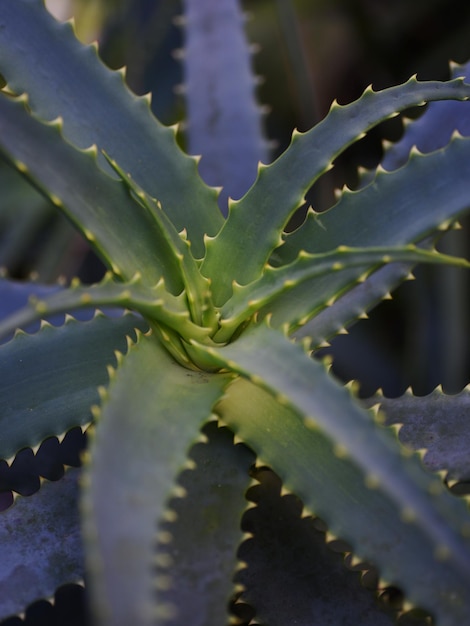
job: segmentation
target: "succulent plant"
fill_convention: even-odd
[[[219,189],[207,185],[198,174],[199,158],[186,155],[178,145],[176,127],[165,127],[153,116],[148,98],[135,96],[127,87],[123,73],[105,68],[94,47],[77,42],[71,24],[58,24],[37,0],[4,0],[0,13],[0,69],[6,84],[0,97],[0,149],[6,159],[68,217],[109,269],[102,282],[88,286],[73,280],[67,288],[19,284],[4,278],[0,286],[5,301],[18,293],[26,304],[0,322],[1,345],[0,458],[11,464],[23,448],[35,450],[49,437],[63,438],[74,427],[86,428],[90,439],[82,471],[68,468],[62,480],[44,483],[35,495],[20,498],[0,517],[0,617],[19,613],[31,600],[52,595],[58,586],[81,579],[85,568],[92,612],[97,624],[220,624],[238,619],[226,607],[233,596],[254,603],[258,622],[285,623],[293,606],[256,607],[249,589],[241,589],[232,581],[238,567],[237,548],[245,539],[240,526],[254,463],[274,469],[286,490],[301,498],[305,515],[318,515],[328,527],[328,536],[346,540],[354,556],[351,563],[372,562],[378,569],[382,582],[401,586],[409,603],[427,609],[441,626],[463,625],[469,613],[470,521],[466,501],[450,494],[440,475],[424,469],[420,456],[404,446],[388,423],[405,421],[410,410],[434,417],[445,431],[449,415],[465,410],[467,392],[448,398],[437,392],[428,397],[362,401],[332,375],[328,363],[315,358],[319,347],[368,311],[407,276],[415,263],[434,263],[469,268],[468,260],[439,253],[433,244],[469,207],[470,140],[454,133],[445,147],[425,155],[412,149],[404,166],[390,172],[379,168],[372,181],[357,191],[344,190],[334,207],[320,214],[310,208],[301,226],[291,232],[285,229],[311,185],[330,169],[335,158],[380,122],[422,102],[470,98],[470,88],[461,76],[446,82],[411,80],[376,93],[369,87],[357,101],[343,106],[334,103],[326,117],[307,133],[294,132],[289,148],[274,162],[241,175],[249,190],[236,183],[226,219],[219,208]],[[214,85],[224,85],[212,113],[223,112],[231,122],[228,143],[241,137],[251,143],[227,170],[238,174],[239,159],[253,163],[263,151],[238,8],[234,2],[187,4],[187,32],[203,40],[209,24],[233,45],[229,68],[207,67]],[[245,81],[236,99],[231,81],[224,82],[217,72],[233,72]],[[240,445],[222,445],[228,428]],[[210,452],[197,444],[211,436]],[[81,557],[80,522],[84,542],[85,567]],[[332,623],[340,623],[339,610],[332,609]],[[237,123],[248,119],[249,135]]]

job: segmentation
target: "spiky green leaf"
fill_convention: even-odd
[[[251,69],[250,51],[243,32],[244,20],[238,0],[221,3],[213,0],[185,0],[185,31],[186,35],[184,61],[186,102],[189,122],[188,131],[189,150],[193,154],[202,155],[199,167],[200,173],[209,184],[222,187],[219,203],[226,214],[227,198],[240,198],[255,180],[259,161],[266,162],[266,145],[262,136],[260,119],[261,112],[255,101],[254,94],[256,82]]]
[[[234,293],[221,309],[221,328],[215,336],[215,340],[228,340],[236,328],[260,309],[269,310],[275,306],[276,299],[284,296],[290,291],[316,278],[324,276],[330,278],[335,274],[357,267],[364,271],[374,264],[385,264],[400,261],[438,263],[470,268],[470,264],[464,259],[428,251],[410,245],[405,247],[378,248],[370,247],[362,249],[348,248],[343,246],[335,250],[321,254],[310,254],[302,251],[294,262],[279,268],[268,267],[259,279],[245,286],[234,285]]]
[[[98,167],[96,147],[89,150],[78,150],[62,137],[62,121],[46,124],[30,115],[26,99],[0,96],[0,148],[16,167],[31,179],[75,224],[113,272],[121,278],[131,279],[136,272],[140,272],[146,282],[153,284],[163,275],[170,289],[177,293],[183,288],[180,271],[165,231],[150,208],[132,199],[124,182],[115,180]],[[128,246],[128,238],[131,231],[138,242],[139,246]],[[47,144],[47,159],[37,157]]]
[[[308,511],[320,516],[327,524],[331,539],[339,538],[347,541],[356,556],[377,566],[384,584],[399,585],[404,591],[408,601],[433,613],[441,626],[459,626],[468,614],[469,549],[468,539],[463,539],[460,530],[468,536],[469,518],[465,505],[449,494],[439,480],[432,479],[423,471],[416,459],[399,455],[398,448],[384,451],[378,434],[372,453],[355,460],[351,454],[351,442],[341,449],[308,419],[303,419],[286,404],[282,404],[258,385],[245,380],[236,380],[216,410],[226,424],[243,440],[257,451],[258,462],[273,468],[282,479],[285,489],[299,495]],[[315,413],[316,418],[325,410],[325,418],[332,422],[340,421],[351,430],[350,440],[354,439],[356,421],[353,414],[359,409],[345,406],[353,402],[342,392],[325,399],[326,389],[333,384],[330,378],[315,366],[318,375],[307,376],[309,387],[308,397],[322,405]],[[384,482],[395,483],[403,493],[397,498],[391,495],[386,486],[361,468],[379,447],[386,456],[395,455],[396,465]],[[458,544],[463,544],[462,551],[449,556],[427,526],[438,508],[442,533],[449,538],[453,535]],[[268,367],[277,372],[284,368],[271,359]],[[429,518],[421,507],[424,500],[424,507],[434,509]],[[406,491],[411,497],[411,509],[405,505]],[[285,368],[294,366],[284,354]],[[370,420],[371,429],[377,428],[365,414],[361,419]],[[304,376],[296,369],[299,380]],[[307,363],[305,369],[313,372]],[[455,532],[454,524],[461,528]]]
[[[233,203],[227,219],[216,239],[208,242],[206,258],[203,265],[203,272],[212,279],[216,304],[221,304],[229,297],[231,288],[227,278],[234,279],[243,285],[259,277],[265,263],[275,248],[280,245],[280,233],[294,211],[299,207],[308,188],[330,167],[333,160],[350,145],[376,124],[410,106],[421,104],[425,101],[445,99],[464,99],[470,97],[470,86],[464,85],[461,78],[447,83],[429,82],[420,83],[412,78],[407,83],[378,92],[368,89],[359,100],[345,106],[334,105],[325,119],[305,134],[295,132],[290,146],[274,163],[260,169],[257,181],[242,199]]]
[[[97,387],[108,383],[107,366],[115,363],[114,351],[126,351],[126,335],[135,336],[135,327],[145,328],[147,323],[132,314],[113,319],[98,315],[88,322],[80,322],[70,319],[64,324],[58,327],[46,324],[35,334],[19,333],[7,343],[0,346],[0,458],[10,460],[21,448],[38,446],[48,436],[61,436],[74,427],[87,425],[91,419],[90,406],[99,402]]]
[[[120,625],[165,623],[168,612],[174,612],[175,607],[155,606],[155,594],[158,582],[155,569],[154,553],[158,539],[158,524],[163,521],[170,497],[177,494],[176,479],[183,468],[191,445],[197,440],[203,423],[210,417],[214,403],[219,399],[228,381],[227,375],[213,375],[187,370],[175,362],[154,336],[142,336],[124,359],[113,376],[97,426],[97,431],[91,447],[91,459],[85,477],[85,493],[83,503],[85,541],[92,588],[92,604],[100,624]]]
[[[311,253],[327,252],[341,245],[352,246],[402,245],[420,241],[442,228],[446,229],[470,206],[470,139],[455,136],[453,140],[445,149],[424,156],[414,151],[405,167],[393,172],[379,171],[374,181],[366,187],[356,192],[346,191],[335,206],[320,215],[311,211],[302,227],[287,237],[285,243],[278,251],[280,265],[291,262],[301,249]],[[273,323],[277,325],[288,322],[295,326],[304,319],[321,310],[331,298],[335,299],[356,284],[362,272],[352,269],[337,275],[313,280],[303,285],[301,289],[293,289],[289,297],[277,299],[276,305],[267,309],[266,313],[272,313]],[[349,321],[351,313],[349,309],[337,320],[339,328]],[[375,303],[375,297],[371,297],[370,306]]]
[[[96,144],[120,164],[146,191],[159,200],[178,230],[186,227],[195,257],[202,257],[204,253],[204,233],[215,234],[224,220],[217,206],[217,192],[206,186],[198,176],[196,162],[184,155],[177,145],[175,129],[162,126],[152,115],[147,99],[135,96],[126,87],[121,72],[110,72],[99,59],[94,46],[84,46],[75,38],[71,25],[56,22],[45,9],[41,0],[7,0],[2,3],[0,18],[0,70],[8,82],[9,87],[17,93],[27,93],[34,113],[43,120],[63,118],[65,135],[72,143],[83,148]]]
[[[244,495],[251,481],[249,470],[255,459],[253,453],[242,445],[233,445],[233,434],[226,428],[220,428],[215,421],[204,426],[203,433],[208,439],[192,447],[189,457],[194,466],[180,476],[178,483],[186,492],[185,497],[172,499],[170,510],[175,514],[175,518],[165,523],[164,529],[171,534],[172,540],[169,544],[160,543],[157,552],[158,575],[163,583],[159,589],[159,601],[177,606],[176,616],[168,620],[168,626],[178,626],[184,623],[193,626],[205,626],[209,624],[224,624],[228,622],[228,601],[233,592],[232,580],[235,572],[236,552],[242,537],[240,519],[247,505]]]
[[[206,340],[209,334],[209,329],[201,328],[192,322],[186,306],[185,293],[175,296],[168,293],[162,281],[152,287],[145,286],[138,275],[133,281],[126,283],[116,282],[109,272],[101,282],[90,286],[77,285],[73,284],[67,289],[60,290],[44,298],[32,296],[29,300],[28,304],[0,322],[0,339],[18,327],[24,327],[34,321],[60,313],[107,306],[112,307],[133,309],[141,313],[149,321],[171,329],[185,337],[191,337],[202,341]]]
[[[445,625],[457,625],[469,611],[467,588],[470,577],[470,519],[466,505],[446,492],[440,480],[426,473],[417,457],[407,457],[397,445],[393,437],[354,401],[348,390],[342,387],[314,360],[276,331],[260,326],[244,333],[236,342],[222,348],[209,350],[212,356],[249,379],[252,383],[234,383],[217,410],[225,421],[256,451],[261,460],[273,468],[286,483],[287,488],[299,494],[309,508],[332,525],[330,530],[352,544],[354,550],[363,558],[375,561],[386,580],[403,585],[411,600],[433,611]]]

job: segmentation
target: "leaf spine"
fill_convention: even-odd
[[[434,554],[434,558],[439,562],[441,562],[449,560],[451,553],[451,551],[447,545],[443,544],[436,546],[436,548]]]
[[[13,161],[15,166],[20,172],[24,174],[28,172],[28,168],[23,162],[18,160],[15,160]]]
[[[51,201],[54,205],[58,207],[62,207],[63,205],[62,201],[61,200],[58,196],[54,194],[50,194],[49,197]]]
[[[347,449],[345,445],[337,443],[333,447],[333,452],[335,456],[339,459],[343,459],[347,458],[349,454]]]
[[[401,512],[400,515],[401,520],[405,523],[412,523],[416,520],[417,516],[415,510],[410,507],[404,507]]]
[[[157,542],[161,544],[166,545],[170,544],[173,540],[173,536],[170,532],[166,530],[163,530],[157,533]]]

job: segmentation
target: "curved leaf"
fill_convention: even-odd
[[[307,133],[295,133],[288,149],[272,164],[261,168],[256,182],[242,199],[232,204],[227,220],[216,238],[207,242],[207,252],[203,267],[203,273],[212,279],[216,304],[220,305],[229,297],[231,286],[227,279],[234,279],[243,285],[258,277],[273,250],[281,244],[279,233],[301,203],[308,188],[330,167],[333,160],[350,145],[376,124],[408,107],[432,100],[449,99],[467,99],[470,95],[470,86],[464,85],[461,78],[447,83],[429,82],[419,83],[413,78],[404,84],[375,93],[369,88],[359,100],[344,106],[334,104],[326,118]]]
[[[97,315],[89,322],[80,322],[70,319],[59,328],[44,323],[41,330],[34,334],[19,333],[9,342],[0,346],[0,458],[8,460],[24,447],[36,447],[48,436],[60,436],[75,426],[84,426],[91,421],[90,407],[99,402],[97,387],[108,383],[107,367],[115,361],[114,351],[126,351],[126,335],[134,335],[136,327],[146,328],[145,322],[132,315],[112,319]]]
[[[397,398],[389,398],[377,395],[367,402],[378,403],[385,414],[387,424],[397,424],[401,426],[399,433],[400,441],[414,450],[421,450],[424,454],[423,463],[434,472],[444,470],[448,472],[447,481],[453,483],[459,481],[470,482],[470,470],[468,424],[468,414],[470,402],[470,389],[466,388],[458,394],[448,395],[437,389],[425,396],[414,396],[411,391]]]
[[[250,51],[243,33],[243,19],[238,0],[221,3],[217,0],[185,0],[185,26],[186,36],[184,62],[185,76],[185,92],[189,123],[188,128],[189,151],[193,154],[202,154],[199,171],[208,184],[222,187],[219,203],[225,214],[227,198],[240,198],[256,179],[258,163],[265,160],[266,146],[261,133],[261,112],[255,101],[254,94],[256,82],[251,69]]]
[[[430,103],[421,117],[415,120],[409,120],[405,127],[404,133],[400,140],[386,147],[381,164],[386,170],[396,169],[406,162],[413,147],[417,147],[422,152],[427,153],[443,147],[450,141],[452,134],[456,130],[464,136],[470,136],[470,108],[464,102],[446,101]],[[470,76],[470,62],[463,65],[451,65],[452,77],[462,76],[467,80]]]
[[[163,528],[173,536],[169,544],[159,544],[156,560],[159,565],[159,576],[165,581],[172,580],[174,584],[159,589],[159,602],[174,604],[178,609],[175,616],[168,620],[168,626],[179,626],[183,624],[194,626],[206,626],[210,624],[225,624],[228,620],[228,599],[235,589],[232,580],[235,572],[237,547],[242,539],[240,521],[247,504],[244,495],[251,482],[249,470],[254,461],[254,454],[243,445],[233,445],[233,434],[226,428],[219,428],[216,422],[211,422],[203,428],[203,433],[208,439],[207,443],[199,443],[193,446],[189,456],[194,467],[181,475],[178,482],[187,494],[170,502],[170,509],[175,515],[176,519],[166,522]]]
[[[311,349],[314,350],[324,346],[328,341],[349,325],[364,317],[370,309],[389,295],[391,291],[411,276],[411,265],[404,263],[394,263],[382,267],[354,286],[337,300],[333,298],[322,305],[324,308],[315,313],[313,317],[292,333],[292,338],[301,339],[307,337],[311,340]]]
[[[127,175],[123,171],[116,162],[110,161],[112,166],[143,206],[152,212],[159,226],[159,230],[164,240],[164,249],[162,257],[168,264],[174,263],[179,270],[178,274],[181,278],[184,288],[187,304],[195,322],[200,324],[208,319],[214,325],[216,321],[210,297],[210,282],[201,275],[198,265],[190,251],[190,245],[186,237],[185,231],[179,234],[156,200],[152,198]]]
[[[403,247],[377,248],[370,247],[362,249],[349,248],[342,246],[333,251],[317,255],[301,252],[296,260],[289,264],[278,268],[268,267],[260,278],[246,286],[234,285],[234,293],[221,309],[221,328],[215,336],[218,341],[228,340],[237,327],[260,309],[275,306],[276,299],[283,296],[293,289],[319,276],[326,276],[330,278],[335,274],[357,266],[363,271],[371,265],[403,261],[447,264],[470,268],[470,264],[466,260],[420,249],[412,245]]]
[[[89,150],[80,151],[62,137],[62,120],[46,124],[30,115],[25,98],[13,98],[2,95],[0,99],[0,150],[26,175],[71,219],[108,266],[118,277],[130,279],[138,271],[147,283],[154,284],[163,275],[169,287],[177,294],[182,288],[179,264],[175,260],[165,233],[152,210],[132,198],[125,183],[114,179],[100,169],[97,162],[96,146]],[[128,246],[130,231],[138,242],[139,246]],[[47,157],[38,158],[44,151],[47,145]]]
[[[304,224],[297,231],[287,236],[285,243],[278,251],[281,264],[289,263],[295,258],[300,250],[315,253],[327,252],[341,245],[352,246],[399,245],[420,241],[440,229],[447,229],[470,205],[470,139],[455,136],[453,140],[445,149],[425,156],[413,151],[407,165],[393,172],[379,171],[374,182],[356,192],[346,191],[335,206],[321,214],[310,212]],[[363,273],[359,270],[349,270],[338,275],[312,281],[292,291],[289,297],[279,299],[274,306],[267,309],[264,313],[272,313],[273,324],[278,325],[288,322],[295,325],[322,308],[332,297],[336,298],[356,284]],[[338,327],[342,327],[347,320],[339,319]]]
[[[217,206],[217,192],[207,187],[198,176],[196,161],[184,155],[177,145],[175,128],[163,127],[152,114],[147,99],[134,96],[125,86],[122,73],[109,71],[99,59],[93,46],[83,46],[75,37],[69,24],[57,23],[44,8],[42,1],[32,0],[3,0],[0,18],[0,70],[13,91],[28,94],[33,111],[41,119],[52,120],[58,117],[63,118],[66,137],[77,146],[87,148],[94,143],[104,150],[152,196],[159,200],[178,231],[186,227],[195,257],[202,257],[204,253],[203,234],[214,235],[224,220]]]
[[[0,514],[0,615],[0,619],[23,612],[28,604],[36,600],[51,597],[59,586],[69,583],[82,582],[84,574],[84,569],[78,505],[78,482],[79,470],[70,468],[58,482],[45,482],[37,493],[29,497],[19,497],[13,506]]]
[[[175,607],[155,606],[155,591],[158,582],[155,571],[155,555],[158,523],[163,521],[170,497],[175,494],[177,476],[184,467],[190,447],[198,439],[201,426],[210,417],[214,403],[219,399],[229,379],[226,375],[213,375],[187,370],[176,363],[154,336],[141,336],[112,376],[110,387],[97,425],[96,438],[92,441],[91,458],[85,477],[85,492],[83,502],[85,544],[92,587],[92,604],[99,623],[120,626],[165,623],[169,611],[174,612]]]
[[[109,272],[100,283],[88,286],[72,284],[69,289],[61,289],[47,297],[43,298],[38,297],[33,294],[29,299],[27,305],[0,322],[0,338],[11,332],[17,327],[24,327],[39,319],[52,316],[58,313],[91,309],[104,306],[133,309],[143,314],[149,322],[155,322],[173,329],[183,336],[189,336],[203,341],[207,339],[210,330],[198,326],[191,321],[186,306],[185,294],[174,296],[168,293],[162,281],[152,288],[142,284],[139,275],[130,283],[117,283]]]
[[[322,518],[328,526],[329,540],[339,537],[349,543],[357,557],[378,566],[383,585],[392,584],[404,590],[408,602],[432,612],[440,626],[457,626],[465,622],[469,610],[468,585],[468,560],[464,567],[465,575],[453,557],[441,560],[437,542],[425,529],[428,520],[421,518],[418,502],[412,501],[418,516],[413,520],[406,515],[403,502],[395,501],[385,489],[385,485],[368,478],[357,461],[343,451],[308,419],[300,419],[297,413],[249,380],[237,380],[228,389],[224,398],[216,408],[216,412],[238,437],[257,451],[259,463],[273,468],[283,481],[284,489],[299,495],[307,509]],[[415,459],[397,454],[398,464],[388,477],[393,482],[408,474],[405,480],[407,491],[413,482],[419,500],[428,500],[428,505],[433,506],[433,500],[441,499],[440,513],[450,519],[455,516],[468,530],[469,516],[465,505],[449,494],[439,481],[434,482],[420,467]],[[329,405],[322,403],[330,421],[343,421],[354,439],[353,414],[336,398],[330,397]],[[324,396],[323,385],[330,386],[332,381],[323,373],[318,380],[313,375],[309,380],[309,397]],[[462,556],[469,553],[468,542],[457,536],[457,541],[464,544]],[[433,486],[435,496],[429,496],[425,484]],[[278,363],[271,360],[269,366],[274,371],[278,370]],[[420,488],[415,481],[417,475],[423,484]],[[286,367],[293,365],[285,358]],[[445,534],[453,532],[449,526]]]
[[[389,431],[376,423],[371,415],[355,403],[348,390],[334,381],[321,364],[308,357],[299,346],[293,344],[279,333],[265,326],[258,326],[247,330],[233,343],[221,348],[205,349],[215,362],[238,372],[257,386],[269,391],[280,407],[275,411],[269,404],[270,415],[261,409],[263,417],[260,430],[255,430],[256,441],[249,437],[244,440],[255,449],[260,458],[286,479],[287,487],[309,502],[316,503],[311,509],[333,526],[332,530],[350,542],[362,558],[378,562],[384,577],[395,582],[401,581],[411,600],[435,611],[445,624],[457,624],[469,609],[466,588],[470,579],[470,519],[466,505],[445,491],[440,480],[426,473],[417,457],[405,457]],[[379,560],[384,537],[378,539],[374,532],[374,547],[367,538],[373,534],[370,527],[379,516],[372,515],[366,525],[357,512],[358,501],[370,513],[369,504],[375,497],[378,509],[385,509],[395,525],[387,528],[389,533],[394,528],[392,543],[402,541],[407,544],[391,559],[389,552],[384,560]],[[335,457],[343,468],[340,481],[334,477],[331,462]],[[222,402],[221,418],[238,432],[236,416],[227,421]],[[313,481],[324,480],[321,500]],[[245,390],[231,397],[243,402],[249,391]],[[429,568],[438,572],[437,580],[429,581]],[[239,409],[241,424],[247,412]],[[254,405],[257,397],[254,391],[249,404]],[[401,535],[396,523],[407,530]],[[349,508],[355,501],[356,505],[352,516]],[[269,448],[273,453],[266,458]],[[253,414],[246,417],[254,421]]]

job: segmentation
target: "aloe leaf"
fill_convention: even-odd
[[[195,257],[202,257],[204,253],[203,234],[214,235],[224,220],[217,206],[217,192],[207,187],[198,176],[196,161],[184,155],[177,145],[175,129],[162,126],[152,114],[147,99],[135,96],[126,88],[122,73],[109,71],[99,59],[94,46],[83,46],[74,36],[71,25],[56,22],[45,9],[42,2],[27,0],[7,0],[2,3],[0,19],[0,70],[13,91],[28,94],[33,112],[42,119],[51,120],[62,116],[66,137],[75,145],[86,148],[93,144],[104,150],[151,195],[159,200],[178,230],[186,227]]]
[[[111,160],[110,163],[138,200],[142,203],[143,207],[152,211],[159,225],[159,229],[164,237],[169,253],[173,256],[173,261],[178,268],[183,284],[188,306],[194,321],[201,324],[207,322],[215,326],[217,322],[211,302],[209,281],[201,275],[199,268],[190,251],[190,245],[186,237],[186,232],[178,233],[169,219],[162,210],[160,204],[152,198],[141,188],[121,169],[117,163]],[[164,258],[168,261],[168,252]]]
[[[13,339],[0,347],[0,458],[8,460],[24,447],[36,447],[48,436],[61,436],[74,427],[87,425],[91,420],[90,406],[99,402],[97,387],[108,383],[107,367],[115,362],[114,351],[126,351],[126,335],[135,336],[135,327],[145,328],[147,324],[135,316],[129,314],[113,319],[97,314],[91,321],[78,322],[70,318],[60,327],[43,324],[41,330],[33,334],[17,333]]]
[[[333,251],[320,254],[312,254],[300,252],[298,258],[290,264],[277,268],[268,267],[260,278],[246,286],[234,285],[234,293],[221,309],[221,328],[215,336],[216,340],[223,341],[228,340],[235,329],[246,319],[262,308],[271,307],[276,298],[303,284],[307,281],[320,276],[329,276],[359,266],[363,271],[372,265],[402,261],[451,264],[462,267],[470,268],[470,263],[463,259],[425,250],[410,245],[405,247],[353,249],[342,246]]]
[[[469,162],[470,139],[455,136],[450,144],[442,150],[426,155],[413,151],[406,166],[393,172],[379,171],[374,182],[356,192],[346,191],[335,206],[321,214],[310,212],[302,227],[286,237],[285,244],[276,251],[280,264],[290,263],[301,249],[311,253],[327,252],[341,245],[351,246],[402,245],[420,241],[440,229],[445,229],[468,209],[470,193],[470,175]],[[273,324],[280,325],[287,321],[295,325],[302,319],[323,308],[332,297],[336,298],[357,283],[362,271],[354,269],[331,277],[316,279],[291,292],[288,298],[280,299],[267,312],[272,313]],[[338,327],[342,327],[349,319],[338,319]]]
[[[0,281],[0,321],[11,315],[27,304],[30,297],[43,298],[53,295],[63,288],[59,285],[46,285],[30,281],[28,282],[3,278]],[[30,328],[36,330],[40,327],[38,323]],[[17,326],[11,330],[16,330]],[[22,327],[24,331],[27,328]]]
[[[190,153],[202,155],[199,165],[199,172],[208,184],[223,187],[219,201],[222,211],[226,213],[227,197],[240,198],[254,182],[257,174],[258,162],[266,160],[266,146],[261,129],[261,112],[255,101],[255,78],[251,69],[250,51],[243,32],[243,19],[238,0],[203,0],[185,0],[185,29],[186,35],[184,59],[186,104],[188,113],[188,145]]]
[[[307,491],[305,486],[292,483],[291,476],[280,470],[277,453],[293,466],[300,462],[303,474],[311,464],[311,472],[306,484],[313,480],[311,473],[320,472],[328,487],[327,497],[312,510],[327,521],[338,520],[335,524],[345,526],[339,534],[349,542],[362,558],[378,562],[383,537],[373,548],[364,539],[364,533],[369,536],[372,516],[366,526],[362,520],[361,530],[355,528],[357,514],[352,515],[348,509],[356,499],[365,505],[367,498],[377,498],[397,520],[401,519],[407,529],[406,540],[411,540],[396,562],[388,553],[378,564],[385,578],[394,582],[403,581],[410,588],[411,600],[444,614],[455,601],[454,620],[468,609],[465,590],[470,576],[469,516],[467,506],[444,491],[441,481],[425,472],[418,458],[403,455],[390,431],[377,424],[371,415],[355,402],[349,392],[332,378],[321,364],[306,355],[301,346],[293,344],[277,331],[262,325],[247,330],[233,343],[223,347],[205,349],[217,363],[239,373],[260,388],[268,390],[280,406],[279,411],[273,412],[275,429],[271,419],[262,430],[262,437],[276,439],[276,453],[266,459],[266,450],[272,443],[244,439],[269,466],[289,481],[287,486],[302,497],[317,498],[314,484]],[[331,454],[351,469],[352,485],[347,478],[348,468],[342,481],[331,480],[319,447],[329,448]],[[440,604],[433,601],[429,587],[420,587],[428,568],[442,559],[445,582],[436,582]],[[310,449],[304,447],[309,429],[313,440],[323,442]],[[279,413],[284,407],[296,418],[286,423]],[[221,418],[231,426],[236,420],[227,421],[224,411]],[[360,488],[363,493],[344,497]],[[244,411],[239,409],[243,421]]]
[[[378,304],[391,293],[394,288],[410,277],[411,265],[404,263],[394,263],[382,267],[357,284],[338,299],[333,298],[309,320],[292,333],[292,338],[301,339],[308,337],[311,341],[311,350],[326,346],[330,339],[359,319],[364,318],[372,307]]]
[[[415,120],[407,120],[402,138],[397,142],[386,147],[381,164],[385,169],[390,170],[396,169],[407,161],[411,149],[415,146],[422,152],[427,153],[441,148],[447,144],[455,130],[466,136],[470,135],[470,109],[464,102],[448,101],[430,103],[421,117]],[[463,65],[451,65],[452,77],[462,76],[467,80],[470,76],[470,63]]]
[[[186,336],[192,337],[201,341],[207,340],[210,330],[198,326],[191,321],[185,303],[185,295],[173,296],[166,291],[164,283],[160,282],[152,288],[142,284],[139,276],[129,283],[119,283],[113,280],[112,274],[108,273],[101,283],[88,286],[84,286],[72,284],[70,288],[60,290],[46,298],[31,297],[27,305],[9,317],[0,322],[0,338],[10,333],[17,327],[24,327],[35,321],[60,313],[107,306],[133,309],[143,314],[148,321],[160,324]]]
[[[455,220],[468,205],[469,189],[467,179],[469,171],[468,158],[470,151],[470,139],[455,134],[449,144],[443,149],[424,155],[414,149],[406,164],[396,171],[388,172],[379,167],[376,177],[368,186],[357,191],[345,190],[336,205],[321,214],[310,211],[304,224],[291,234],[286,235],[284,245],[277,251],[283,264],[301,249],[316,253],[329,250],[339,245],[376,245],[379,237],[389,245],[401,245],[405,239],[421,239],[435,231],[441,224]]]
[[[464,622],[469,611],[468,586],[468,543],[456,534],[457,541],[464,544],[462,552],[442,560],[438,549],[439,543],[426,529],[429,519],[417,501],[428,500],[426,506],[437,507],[451,521],[443,533],[450,535],[455,522],[468,529],[468,512],[465,505],[447,492],[440,481],[435,481],[426,474],[415,457],[402,456],[388,448],[383,456],[396,455],[396,468],[387,476],[391,482],[405,480],[404,490],[416,490],[417,500],[412,502],[417,517],[412,521],[403,502],[391,497],[384,484],[379,485],[360,468],[361,462],[342,450],[307,418],[302,419],[286,403],[282,404],[258,385],[246,380],[237,380],[228,389],[216,411],[237,436],[257,451],[258,463],[270,466],[281,477],[285,491],[291,491],[301,498],[307,510],[321,517],[327,523],[330,539],[338,537],[349,543],[356,557],[378,566],[383,585],[392,584],[403,589],[409,602],[433,613],[439,626],[456,626]],[[353,409],[345,407],[352,401],[343,394],[344,404],[341,408],[331,396],[327,409],[329,421],[341,420],[350,431],[352,440],[355,436]],[[309,378],[309,397],[323,396],[325,387],[330,387],[332,380],[324,373]],[[279,371],[279,363],[270,361],[271,371]],[[294,364],[285,358],[285,369]],[[374,444],[381,448],[379,433]],[[427,489],[430,485],[436,495],[431,496]],[[457,561],[464,558],[463,571]],[[370,419],[371,428],[376,428]]]
[[[209,624],[225,624],[228,620],[227,600],[234,589],[232,584],[236,563],[236,548],[242,539],[240,520],[247,506],[244,495],[251,482],[249,471],[255,460],[252,452],[242,445],[233,445],[233,434],[226,428],[221,428],[213,421],[204,427],[203,434],[208,440],[194,445],[189,455],[193,467],[183,472],[178,481],[180,487],[186,491],[186,496],[172,500],[170,507],[176,518],[165,523],[164,528],[172,537],[170,544],[160,544],[157,551],[158,573],[163,584],[159,590],[159,602],[174,604],[178,608],[177,615],[168,620],[168,626],[187,624],[194,626],[205,626]],[[168,577],[175,583],[167,586]]]
[[[18,497],[14,505],[0,514],[0,588],[1,592],[0,615],[1,619],[23,612],[26,606],[36,600],[52,597],[59,585],[83,581],[84,569],[78,505],[78,469],[69,468],[62,479],[56,482],[45,482],[37,493],[29,497]]]
[[[381,395],[375,396],[367,402],[377,403],[386,416],[386,424],[400,424],[399,437],[401,442],[412,449],[421,451],[424,455],[423,462],[432,471],[447,471],[447,482],[470,481],[470,465],[468,453],[469,446],[468,427],[468,415],[470,400],[468,387],[459,393],[450,395],[438,388],[426,396],[414,396],[410,389],[402,396],[395,398],[388,398]]]
[[[130,279],[136,271],[140,272],[146,281],[153,284],[163,275],[169,288],[176,292],[182,291],[182,284],[179,269],[165,236],[152,211],[134,200],[128,192],[127,185],[112,178],[98,167],[96,147],[83,151],[76,149],[62,137],[62,120],[46,124],[32,117],[28,111],[26,99],[1,96],[0,101],[0,148],[10,160],[42,190],[75,224],[113,272],[121,278]],[[129,231],[139,242],[139,246],[128,246]],[[44,144],[48,147],[47,158],[36,158],[44,149]]]
[[[141,336],[112,376],[91,446],[91,457],[84,480],[85,492],[82,504],[85,542],[92,588],[92,603],[100,624],[126,625],[164,623],[169,610],[174,611],[175,607],[155,606],[155,590],[158,582],[155,572],[155,556],[158,523],[163,521],[170,497],[177,494],[176,477],[184,467],[190,447],[198,438],[201,426],[210,417],[214,403],[219,399],[228,381],[227,375],[191,371],[179,366],[154,336]]]
[[[456,79],[447,83],[429,82],[420,83],[414,77],[405,84],[376,92],[369,88],[360,99],[344,107],[335,103],[324,120],[305,133],[296,132],[288,149],[271,165],[261,167],[256,182],[243,198],[232,204],[228,218],[216,238],[207,242],[207,252],[203,267],[203,273],[212,279],[216,304],[223,303],[230,294],[229,276],[241,284],[245,284],[257,278],[274,249],[280,245],[280,233],[294,211],[299,207],[308,188],[326,171],[337,156],[372,127],[408,107],[432,100],[451,99],[467,99],[470,94],[470,86],[463,84],[463,79]]]

